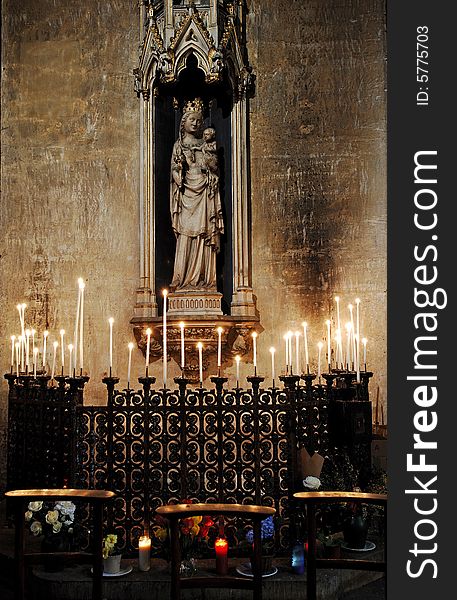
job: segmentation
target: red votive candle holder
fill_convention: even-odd
[[[224,538],[219,537],[215,539],[216,562],[216,573],[219,575],[226,575],[228,571],[228,541]]]

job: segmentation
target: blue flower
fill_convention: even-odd
[[[269,539],[273,538],[274,534],[274,525],[273,516],[270,516],[261,522],[261,540]],[[253,531],[251,528],[246,535],[246,539],[249,543],[253,543]]]

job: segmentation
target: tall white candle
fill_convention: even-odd
[[[167,387],[167,298],[168,292],[166,289],[162,291],[163,297],[163,386],[165,390]]]
[[[274,347],[270,347],[269,352],[270,350],[271,356],[271,362],[272,382],[274,388],[275,380],[275,353],[276,351]]]
[[[355,368],[356,358],[356,350],[355,329],[354,322],[353,309],[353,305],[349,303],[348,307],[350,312],[351,325],[352,345],[352,358],[353,368]]]
[[[236,385],[237,389],[239,387],[240,371],[240,365],[241,357],[238,355],[235,356],[236,368]]]
[[[69,355],[69,375],[71,378],[72,374],[73,354],[74,345],[73,347],[73,344],[70,344],[68,345]]]
[[[359,381],[360,377],[360,321],[360,298],[355,298],[356,306],[356,361]]]
[[[350,322],[349,322],[347,323],[346,324],[347,337],[346,352],[346,366],[349,371],[350,369],[351,347],[351,327],[352,327]]]
[[[32,356],[35,350],[35,340],[36,330],[34,329],[31,330],[32,344]]]
[[[318,379],[320,383],[321,375],[321,357],[323,345],[322,341],[317,344],[318,346]]]
[[[336,356],[337,368],[343,361],[342,345],[341,332],[340,309],[340,303],[339,305],[340,300],[339,296],[335,296],[335,300],[337,309],[337,332],[336,336],[337,340],[337,347]]]
[[[12,335],[10,339],[11,339],[11,369],[15,368],[14,367],[15,348],[15,344],[16,336],[14,335]]]
[[[150,343],[152,331],[150,328],[147,328],[146,331],[147,340],[146,345],[146,350],[145,363],[146,373],[148,373],[149,362],[150,358]]]
[[[108,319],[109,325],[109,361],[110,375],[112,374],[113,360],[113,329],[114,319],[115,318],[111,317]]]
[[[330,373],[331,367],[331,322],[330,320],[326,320],[327,332],[327,362]]]
[[[76,312],[75,317],[75,321],[73,341],[73,345],[75,352],[75,356],[78,350],[79,336],[79,322],[80,316],[81,294],[81,287],[78,285],[78,292]],[[80,279],[78,279],[78,284],[79,284]],[[70,369],[71,371],[71,364]]]
[[[65,354],[64,347],[65,349],[64,342],[65,330],[63,329],[60,330],[60,334],[61,354],[61,362],[62,370],[65,365]]]
[[[49,334],[49,333],[46,329],[43,333],[43,350],[42,365],[44,369],[46,366],[46,361],[47,355],[46,357],[47,351],[47,338]]]
[[[21,370],[24,370],[24,349],[25,345],[24,338],[21,334],[21,336],[19,336],[20,350],[20,360]]]
[[[25,366],[25,357],[24,359],[25,351],[26,336],[25,331],[25,314],[26,304],[22,303],[20,306],[21,331],[22,340],[21,345],[21,365],[23,370]]]
[[[83,338],[84,324],[84,297],[85,283],[81,277],[78,282],[81,293],[80,317],[79,340],[79,348],[80,368],[81,374],[83,370],[84,354]],[[76,365],[76,355],[75,357],[75,367]]]
[[[129,354],[128,355],[128,363],[127,382],[127,389],[130,389],[130,383],[131,369],[131,365],[132,353],[134,345],[132,342],[129,342],[128,347]]]
[[[147,536],[141,536],[139,539],[139,571],[149,571],[150,567],[150,561],[151,539]]]
[[[308,328],[307,322],[303,322],[302,325],[304,333],[304,338],[305,358],[305,372],[309,374],[309,360],[308,345],[307,330],[307,326]]]
[[[28,369],[30,362],[29,364],[29,359],[30,341],[31,331],[28,329],[27,328],[25,332],[26,336],[26,366]]]
[[[39,350],[36,346],[33,350],[33,362],[34,378],[36,378],[37,366],[38,354]]]
[[[20,373],[20,342],[16,342],[15,344],[16,360],[16,373],[18,377]]]
[[[55,341],[53,343],[53,358],[51,375],[51,379],[53,379],[55,374],[56,362],[56,357],[57,353],[58,343],[59,342]]]
[[[256,371],[257,365],[257,349],[256,342],[258,333],[254,331],[251,335],[252,335],[253,343],[253,363],[255,371]]]
[[[181,370],[184,371],[185,367],[185,325],[184,321],[179,323],[180,328],[181,348]]]
[[[288,352],[289,356],[290,374],[292,375],[293,356],[292,353],[292,338],[293,334],[290,330],[287,334],[288,338]]]
[[[217,328],[218,338],[217,357],[217,365],[220,370],[221,364],[221,338],[223,330],[221,326]]]
[[[283,338],[285,342],[285,357],[286,371],[286,375],[288,372],[289,364],[288,345],[288,337],[286,333]]]
[[[296,330],[295,335],[296,355],[296,374],[298,375],[300,372],[300,361],[299,342],[300,332]]]
[[[367,366],[367,338],[363,337],[361,341],[362,341],[363,347],[363,355],[364,369],[366,372]]]
[[[198,342],[197,345],[199,361],[199,379],[200,387],[202,387],[203,381],[203,374],[202,355],[202,350],[203,346],[201,342]]]

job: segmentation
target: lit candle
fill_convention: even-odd
[[[296,330],[295,334],[296,350],[296,374],[298,375],[300,372],[300,359],[299,346],[299,342],[300,332]]]
[[[127,389],[130,389],[130,381],[131,369],[131,365],[132,353],[134,345],[132,342],[129,342],[128,347],[129,352],[128,359],[128,364],[127,383]]]
[[[236,368],[236,385],[237,389],[239,387],[240,371],[240,365],[241,357],[238,355],[235,356]]]
[[[331,371],[331,324],[330,320],[326,320],[327,330],[327,361],[329,372]]]
[[[347,322],[346,325],[347,336],[346,355],[346,364],[347,370],[350,370],[350,362],[351,354],[350,356],[351,348],[351,329],[352,327],[350,322]]]
[[[56,357],[58,345],[58,343],[59,342],[55,341],[53,343],[53,358],[51,375],[51,379],[53,379],[55,374],[56,362]]]
[[[218,537],[215,541],[216,563],[216,573],[219,575],[227,575],[228,569],[228,541],[224,538]]]
[[[185,323],[180,321],[179,325],[180,329],[181,343],[181,370],[184,371],[185,365]]]
[[[203,374],[202,355],[202,350],[203,346],[201,342],[198,342],[197,345],[199,361],[199,377],[200,387],[202,387],[203,379]]]
[[[270,347],[271,359],[272,382],[272,387],[275,387],[275,351],[276,351],[274,347]]]
[[[37,347],[36,346],[33,350],[33,366],[34,378],[36,379],[37,364],[38,354],[39,351]]]
[[[21,334],[21,336],[19,336],[20,350],[20,360],[21,370],[25,369],[24,368],[24,338]]]
[[[31,330],[32,344],[32,356],[35,350],[35,338],[36,330],[34,329]]]
[[[219,371],[218,375],[219,373],[220,375],[221,359],[221,338],[223,330],[221,326],[217,328],[218,338],[217,358],[217,364]]]
[[[353,313],[353,305],[349,303],[348,307],[350,312],[351,325],[352,345],[352,367],[354,370],[356,358],[356,348],[355,335],[355,331]]]
[[[168,292],[166,289],[162,291],[163,297],[163,385],[164,389],[167,389],[167,298]]]
[[[360,298],[355,298],[356,306],[356,359],[357,381],[360,384]]]
[[[13,370],[14,366],[15,348],[15,343],[16,337],[17,336],[13,335],[11,337],[11,371]]]
[[[26,338],[25,333],[25,313],[26,305],[27,304],[23,303],[17,307],[20,308],[21,331],[21,337],[22,335],[21,344],[21,364],[23,370],[25,366],[25,361],[24,357],[25,349]]]
[[[109,325],[109,360],[110,376],[112,375],[113,359],[113,329],[114,319],[115,318],[111,317],[108,319]]]
[[[80,317],[79,342],[80,371],[82,375],[83,367],[83,340],[84,318],[84,295],[85,283],[81,277],[78,281],[81,294]],[[75,367],[76,365],[76,355],[75,357]]]
[[[251,335],[252,335],[253,343],[253,357],[254,371],[254,375],[256,375],[257,365],[257,350],[256,346],[257,332],[254,331]]]
[[[304,332],[304,337],[305,357],[305,365],[306,373],[309,373],[309,359],[308,348],[307,327],[307,322],[303,322],[302,325]]]
[[[25,352],[26,356],[26,367],[28,371],[29,363],[29,353],[30,347],[29,349],[30,337],[31,333],[29,329],[26,329],[25,333],[26,335],[26,348]]]
[[[81,294],[81,288],[78,284],[78,294],[76,311],[75,318],[74,335],[73,340],[73,344],[75,352],[75,356],[77,355],[79,339],[79,320],[80,316]],[[78,282],[79,285],[80,279],[79,277]],[[70,367],[71,370],[71,364]]]
[[[318,377],[320,383],[321,375],[321,356],[323,345],[322,341],[317,344],[318,346]]]
[[[64,348],[64,342],[65,330],[63,329],[60,330],[61,348],[61,358],[62,374],[63,376],[63,370],[65,362],[65,360],[64,355],[65,357]]]
[[[289,357],[290,373],[292,376],[292,366],[293,362],[292,347],[292,338],[293,334],[290,330],[287,334],[288,340],[288,351]]]
[[[17,376],[19,376],[20,370],[20,342],[16,342],[15,344],[16,358],[16,372]]]
[[[150,561],[151,539],[147,536],[141,536],[139,539],[139,571],[149,571],[150,567]]]
[[[49,334],[49,333],[46,329],[43,333],[43,348],[42,365],[44,370],[46,366],[46,362],[47,342],[47,338]]]
[[[72,358],[73,348],[74,348],[73,344],[69,344],[68,346],[69,354],[69,375],[71,378],[72,364]]]
[[[339,296],[335,296],[335,300],[337,309],[337,352],[336,360],[338,369],[338,365],[343,363],[342,341],[341,336],[341,332],[340,311],[340,307],[339,303],[340,299]]]
[[[367,354],[367,338],[362,338],[363,350],[363,355],[364,369],[366,372],[367,368],[367,360],[366,362]]]
[[[152,330],[149,328],[147,328],[146,333],[147,337],[146,352],[145,362],[146,376],[148,376],[148,372],[150,353],[150,342]]]
[[[286,333],[283,338],[285,342],[285,356],[286,370],[286,374],[288,374],[289,361],[288,350],[288,338]]]

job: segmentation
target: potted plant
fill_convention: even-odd
[[[261,543],[262,565],[262,573],[266,573],[272,569],[272,559],[274,555],[275,548],[274,539],[274,534],[275,530],[273,516],[269,516],[261,522]],[[249,529],[246,534],[245,538],[251,552],[254,540],[253,529]]]
[[[74,533],[74,524],[75,504],[70,501],[49,502],[37,501],[28,503],[28,509],[25,513],[25,520],[31,534],[37,537],[43,536],[41,544],[41,551],[46,554],[63,552],[67,552],[71,549]],[[60,571],[64,566],[64,558],[57,556],[45,556],[44,564],[46,571]]]
[[[104,561],[104,573],[112,574],[119,573],[122,555],[119,551],[117,545],[117,534],[108,534],[103,540],[102,552]]]
[[[324,550],[325,557],[337,559],[341,557],[341,548],[342,538],[334,534],[328,535],[322,534],[324,533],[319,533],[318,540],[322,543]]]

